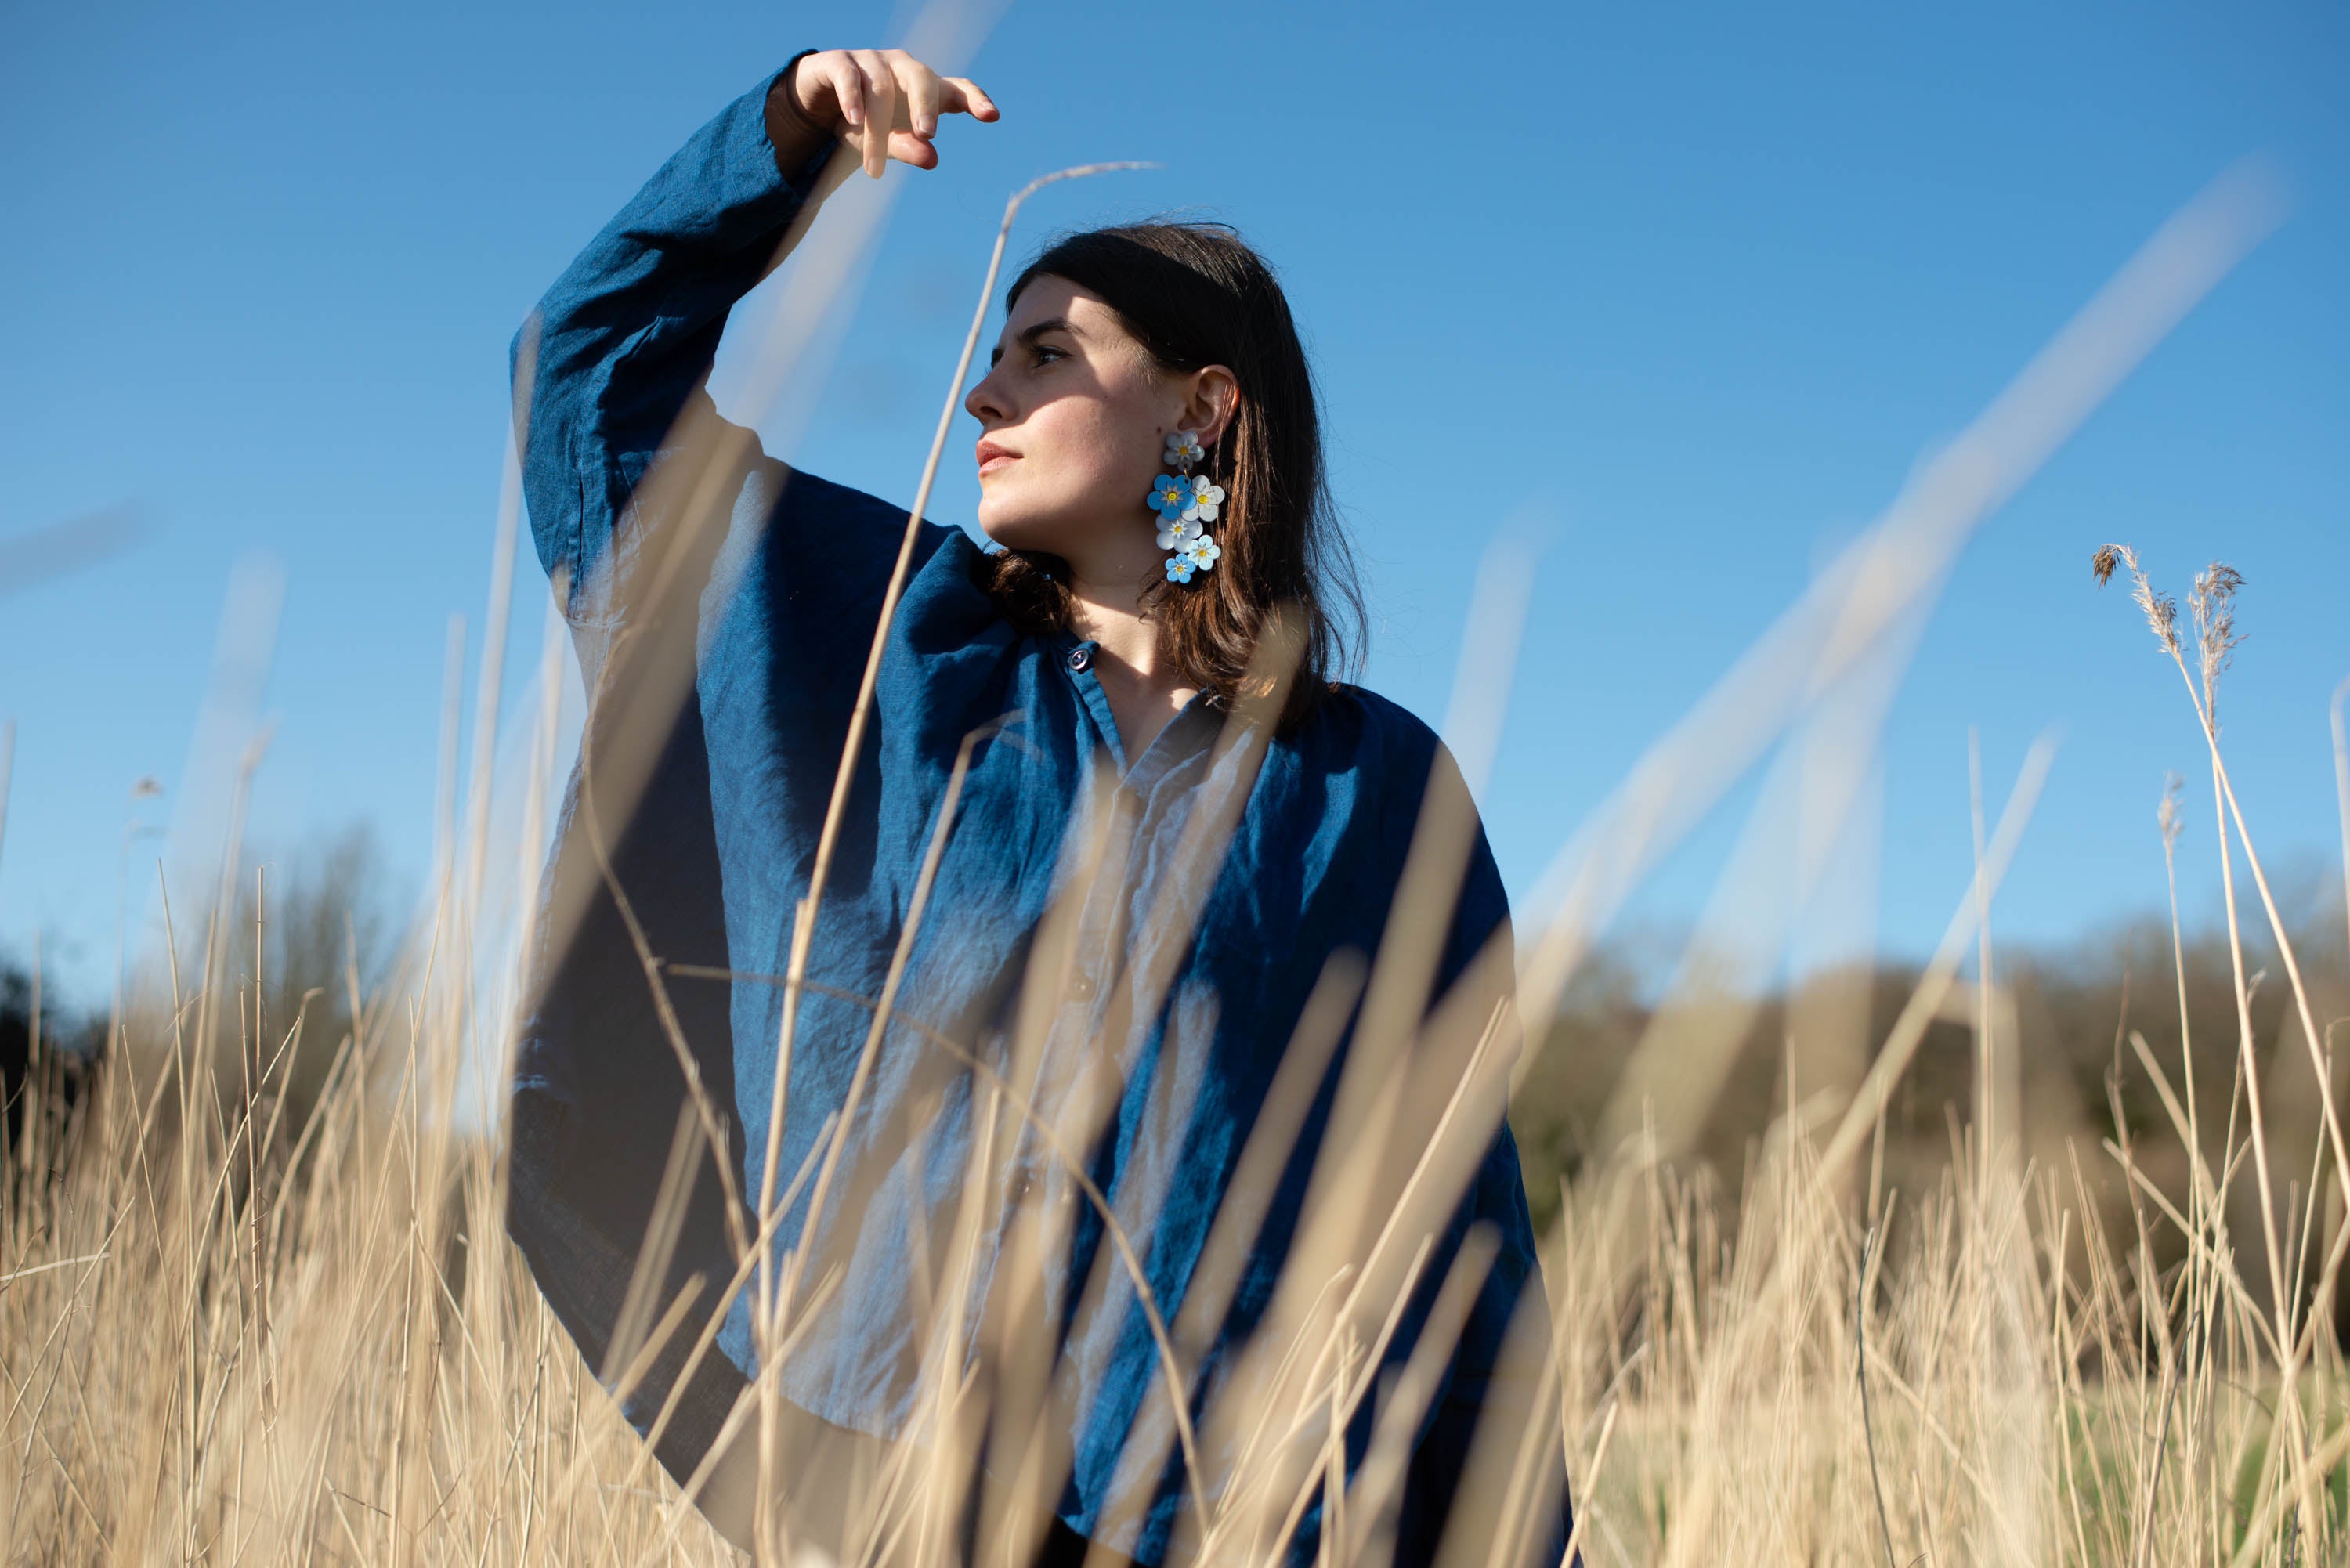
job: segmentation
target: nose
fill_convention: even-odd
[[[998,389],[996,372],[993,370],[972,389],[963,402],[964,410],[984,424],[1002,421],[1009,418],[1009,410]]]

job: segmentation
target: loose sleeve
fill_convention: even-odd
[[[611,601],[611,585],[633,544],[624,531],[648,524],[629,514],[630,498],[681,411],[707,375],[730,310],[773,266],[794,219],[819,195],[818,183],[836,142],[828,140],[788,178],[779,170],[764,119],[766,97],[780,71],[721,111],[667,161],[556,280],[515,340],[511,362],[519,402],[527,388],[527,409],[517,435],[528,514],[540,559],[549,573],[567,580],[575,625]]]
[[[1498,1247],[1414,1454],[1399,1533],[1397,1562],[1435,1562],[1481,1434],[1486,1428],[1514,1435],[1537,1417],[1536,1405],[1543,1397],[1542,1361],[1550,1354],[1550,1324],[1534,1235],[1515,1144],[1505,1115],[1500,1114],[1454,1220],[1455,1238],[1471,1223],[1487,1227]],[[1440,969],[1440,993],[1459,982],[1498,1002],[1515,992],[1508,897],[1481,821],[1473,831],[1455,916]],[[1537,1475],[1523,1532],[1509,1552],[1494,1542],[1494,1560],[1555,1567],[1565,1551],[1571,1520],[1566,1478],[1554,1454]],[[1513,1006],[1505,1016],[1504,1059],[1514,1059],[1520,1045]],[[1471,1521],[1471,1535],[1485,1526]]]

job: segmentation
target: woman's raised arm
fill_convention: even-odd
[[[876,177],[890,158],[919,168],[937,166],[933,140],[941,113],[964,112],[993,121],[998,111],[984,93],[964,78],[943,78],[900,50],[806,53],[698,130],[562,273],[514,342],[512,371],[530,387],[526,424],[518,433],[531,525],[543,565],[569,576],[575,609],[601,599],[628,503],[681,410],[707,374],[731,306],[771,269],[795,215],[821,195],[820,182],[837,142],[855,151]]]

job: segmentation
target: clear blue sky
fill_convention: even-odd
[[[2090,590],[2087,554],[2107,537],[2135,542],[2171,587],[2215,555],[2241,567],[2247,628],[2225,712],[2241,794],[2272,857],[2324,868],[2335,851],[2324,701],[2350,664],[2350,21],[2338,5],[1633,7],[1543,5],[1107,6],[1037,2],[1009,8],[971,65],[1005,109],[997,128],[950,127],[941,172],[910,176],[850,333],[847,364],[789,458],[832,477],[907,499],[1004,193],[1036,171],[1097,158],[1156,158],[1166,169],[1058,188],[1035,203],[1023,246],[1052,228],[1169,210],[1234,221],[1281,265],[1325,379],[1337,489],[1359,538],[1378,615],[1367,683],[1440,718],[1478,554],[1512,510],[1538,498],[1555,519],[1487,822],[1518,893],[1631,762],[1899,486],[1921,452],[1961,426],[2167,214],[2240,156],[2271,152],[2293,182],[2293,215],[1973,544],[1923,640],[1887,739],[1881,933],[1896,952],[1929,947],[1968,876],[1966,732],[1978,724],[1995,790],[2044,725],[2067,736],[2045,803],[1999,907],[2007,935],[2058,939],[2162,898],[2151,811],[2165,768],[2196,776],[2200,747],[2177,683],[2116,593]],[[254,807],[271,845],[364,817],[411,869],[430,852],[443,627],[461,609],[478,638],[501,462],[507,337],[566,259],[691,129],[799,47],[889,41],[889,12],[846,5],[136,5],[18,7],[0,64],[0,289],[14,306],[0,396],[0,536],[123,501],[148,524],[134,548],[0,600],[0,713],[20,726],[0,880],[0,944],[23,953],[36,926],[69,980],[105,972],[126,788],[140,774],[180,783],[232,562],[258,554],[282,564],[287,597],[264,707],[281,720]],[[1643,909],[1668,919],[1699,907],[1729,835],[1721,826],[1666,868]],[[2189,812],[2189,903],[2213,910],[2209,806]],[[933,515],[965,520],[976,493],[955,441]],[[529,664],[541,599],[530,595],[513,643]]]

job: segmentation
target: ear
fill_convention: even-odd
[[[1238,411],[1241,395],[1236,378],[1228,367],[1213,363],[1191,374],[1190,390],[1184,400],[1180,428],[1194,431],[1202,447],[1211,447],[1230,427]]]

